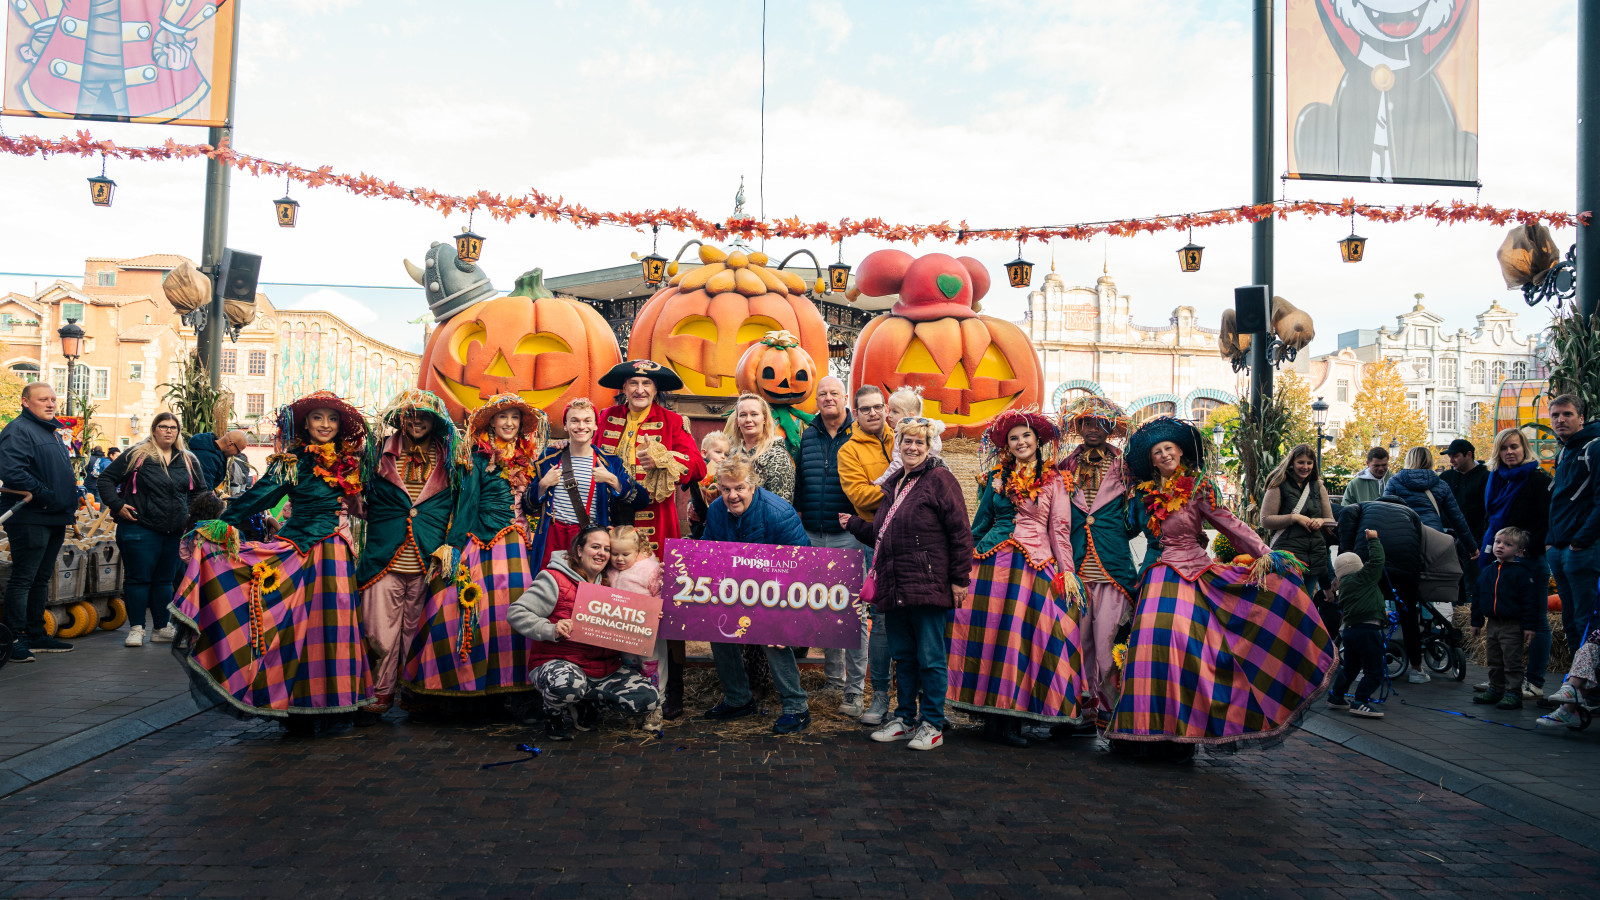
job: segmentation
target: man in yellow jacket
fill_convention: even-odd
[[[854,418],[851,437],[838,451],[837,464],[841,487],[860,518],[870,522],[883,498],[882,489],[874,482],[888,469],[892,456],[892,435],[886,427],[885,399],[881,389],[867,384],[857,390],[853,398]],[[868,652],[868,664],[873,693],[872,706],[858,719],[863,724],[880,725],[889,708],[890,696],[890,658],[882,614],[874,608]],[[866,548],[868,570],[872,564],[872,549]]]

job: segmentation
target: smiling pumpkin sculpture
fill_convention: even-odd
[[[571,400],[587,396],[599,409],[611,404],[614,392],[598,387],[597,378],[621,361],[620,348],[612,330],[594,308],[583,302],[555,297],[542,283],[542,269],[534,269],[519,277],[514,290],[508,296],[481,301],[452,316],[433,333],[424,351],[419,386],[439,395],[457,421],[498,393],[514,393],[555,420]]]
[[[628,359],[648,358],[671,368],[684,382],[683,394],[734,397],[740,392],[735,380],[740,356],[770,331],[787,331],[796,336],[800,347],[813,359],[827,359],[826,324],[814,304],[805,296],[806,282],[795,273],[769,268],[769,258],[762,252],[726,252],[706,244],[699,247],[700,266],[679,273],[644,305],[632,330],[628,348]],[[807,396],[795,406],[807,412],[815,412],[815,396]]]
[[[868,298],[899,294],[891,310],[866,324],[856,345],[851,374],[851,391],[870,383],[891,391],[906,386],[922,388],[925,416],[942,420],[961,436],[979,438],[993,418],[1008,409],[1039,405],[1043,394],[1043,377],[1039,361],[1024,331],[1009,322],[975,313],[974,304],[987,293],[991,279],[980,261],[969,257],[956,258],[937,253],[915,258],[900,250],[886,248],[867,255],[857,271],[857,287]]]

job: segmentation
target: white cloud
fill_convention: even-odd
[[[289,309],[323,311],[331,313],[358,327],[366,326],[378,321],[380,315],[362,302],[336,290],[324,288],[306,295],[288,306]]]
[[[810,6],[810,13],[817,26],[827,34],[828,40],[824,42],[830,53],[837,52],[839,47],[850,35],[852,28],[852,21],[841,3],[836,0],[815,0]]]

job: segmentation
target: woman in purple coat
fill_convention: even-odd
[[[960,484],[942,460],[928,453],[933,440],[943,429],[943,422],[910,416],[896,426],[896,440],[904,468],[883,486],[885,498],[871,523],[853,515],[840,514],[840,524],[859,540],[876,548],[871,573],[871,599],[884,613],[885,627],[894,664],[898,702],[894,716],[871,736],[881,742],[909,740],[910,750],[932,750],[942,745],[947,674],[946,630],[950,611],[965,598],[971,575],[973,540],[968,524],[968,515]]]

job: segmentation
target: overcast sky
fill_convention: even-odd
[[[767,216],[1010,225],[1088,221],[1235,206],[1250,201],[1250,4],[1242,2],[859,2],[770,0],[767,11],[765,212]],[[246,153],[458,193],[544,191],[595,209],[690,208],[725,217],[742,174],[751,214],[761,208],[761,3],[547,2],[422,3],[411,0],[245,0],[234,143]],[[1335,242],[1349,232],[1346,220],[1294,218],[1277,226],[1277,292],[1314,314],[1321,353],[1341,330],[1390,324],[1419,291],[1450,327],[1467,325],[1492,300],[1525,311],[1519,294],[1506,293],[1492,257],[1506,230],[1489,226],[1365,225],[1367,262],[1341,264]],[[1556,210],[1575,204],[1575,0],[1490,1],[1481,8],[1480,155],[1483,203]],[[7,213],[0,218],[0,271],[81,275],[85,255],[200,254],[204,163],[110,163],[118,189],[112,210],[90,207],[84,182],[97,160],[0,158]],[[277,229],[270,208],[284,184],[234,173],[229,245],[263,254],[263,281],[408,286],[401,263],[467,223],[402,203],[357,199],[334,189],[299,189],[301,227]],[[1174,255],[1183,234],[1026,247],[1040,280],[1052,257],[1068,284],[1093,284],[1105,259],[1140,323],[1163,323],[1175,305],[1195,305],[1210,326],[1250,274],[1248,225],[1196,232],[1207,253],[1202,273],[1181,275]],[[521,220],[510,225],[479,219],[475,229],[487,238],[482,265],[502,291],[529,267],[556,275],[625,263],[651,246],[648,233]],[[421,292],[266,286],[275,304],[332,309],[379,338],[420,350]],[[1289,182],[1288,197],[1392,203],[1473,199],[1469,189]],[[1016,245],[982,244],[963,250],[996,267],[987,312],[1019,319],[1027,292],[1006,287],[999,267],[1016,254]],[[205,129],[83,123],[119,143],[204,142]],[[74,124],[6,117],[6,134],[66,135]],[[773,254],[807,245],[827,262],[837,252],[819,242],[773,242]],[[854,238],[843,249],[852,263],[881,244]],[[34,277],[0,277],[0,289],[31,290]],[[1280,81],[1276,173],[1285,165]],[[667,256],[689,236],[662,233]],[[1536,328],[1549,317],[1533,309],[1521,321]]]

